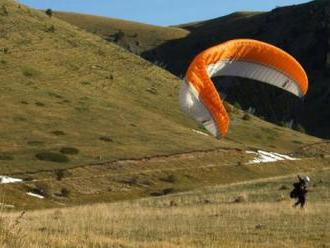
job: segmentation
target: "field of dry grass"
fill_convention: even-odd
[[[330,213],[330,207],[329,203],[330,195],[329,182],[330,174],[329,170],[309,173],[312,179],[307,206],[304,210],[291,208],[292,202],[287,196],[295,176],[284,176],[205,188],[195,191],[167,196],[108,204],[102,204],[70,208],[35,211],[24,213],[2,213],[1,218],[0,243],[5,247],[82,247],[86,248],[99,247],[329,247],[330,241],[330,225],[327,217]]]

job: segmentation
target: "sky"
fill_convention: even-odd
[[[29,0],[19,0],[19,2],[38,9],[45,9],[50,8],[54,10],[83,13],[129,20],[145,23],[163,26],[175,25],[197,21],[210,19],[222,16],[238,11],[268,11],[274,8],[281,6],[291,5],[304,3],[310,1],[302,0],[202,0],[114,0]]]

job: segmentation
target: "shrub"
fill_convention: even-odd
[[[159,192],[153,192],[149,194],[152,196],[161,196],[173,193],[174,191],[175,193],[175,189],[173,188],[166,188],[161,191]]]
[[[300,124],[298,124],[294,127],[294,131],[295,130],[302,133],[306,133],[306,131],[304,127]]]
[[[54,92],[48,92],[48,95],[55,98],[59,99],[63,99],[64,98],[60,95]]]
[[[52,17],[53,13],[52,9],[48,8],[48,10],[47,8],[45,12],[48,17]]]
[[[64,169],[57,169],[53,172],[55,172],[56,180],[61,181],[64,177],[68,177],[72,175],[73,174],[69,171]]]
[[[8,54],[9,50],[9,48],[5,47],[3,48],[1,48],[1,50],[4,54]]]
[[[177,177],[175,175],[171,174],[172,175],[168,175],[168,176],[164,178],[160,178],[160,180],[165,182],[174,183],[177,181]]]
[[[70,193],[70,191],[66,188],[62,188],[61,191],[61,196],[64,197],[69,197]]]
[[[164,195],[170,194],[175,192],[175,189],[173,188],[165,188],[165,190],[164,188],[162,192],[163,194]]]
[[[279,190],[288,190],[289,188],[289,187],[285,185],[281,185],[279,188]]]
[[[64,132],[59,130],[56,130],[52,132],[51,133],[57,136],[61,136],[66,134]]]
[[[52,152],[40,152],[35,155],[37,159],[44,161],[54,162],[61,163],[66,163],[70,161],[68,157],[63,154]]]
[[[237,102],[234,102],[233,106],[238,109],[241,109],[241,105]]]
[[[76,148],[72,147],[65,147],[61,148],[60,152],[64,154],[72,155],[80,153],[78,152],[80,151]]]
[[[56,170],[55,169],[56,179],[56,180],[61,181],[63,179],[64,175],[64,170],[60,169]]]
[[[154,192],[150,193],[150,196],[162,196],[163,195],[162,192]]]
[[[29,67],[26,67],[22,69],[22,72],[24,76],[29,77],[35,77],[39,75],[40,73],[40,72],[33,68]]]
[[[122,183],[128,184],[128,185],[132,186],[134,185],[138,185],[138,179],[136,177],[132,177],[132,178],[125,179],[120,181]]]
[[[36,102],[35,105],[40,107],[44,107],[46,105],[44,103],[40,102]]]
[[[251,116],[247,113],[245,113],[242,118],[242,119],[247,121],[251,119]]]
[[[13,160],[14,159],[13,156],[6,154],[0,154],[0,160],[8,160],[6,161],[10,160]]]
[[[42,145],[45,143],[43,141],[33,140],[32,141],[28,141],[27,144],[33,146]]]
[[[121,30],[120,30],[114,34],[113,35],[113,40],[114,42],[118,42],[124,38],[125,37],[125,33]]]
[[[109,142],[113,142],[113,139],[109,136],[102,136],[98,138],[102,141]]]

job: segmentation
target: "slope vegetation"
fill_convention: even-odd
[[[231,78],[224,92],[227,96],[227,100],[232,103],[239,103],[244,109],[253,108],[257,116],[262,117],[269,121],[312,134],[324,138],[330,138],[329,107],[329,78],[330,58],[329,41],[330,5],[329,1],[319,0],[304,4],[277,8],[269,12],[240,12],[210,20],[177,26],[180,30],[184,29],[190,32],[180,38],[176,33],[171,40],[166,37],[161,44],[151,49],[147,47],[142,48],[138,54],[147,59],[162,66],[178,76],[184,75],[187,67],[192,59],[201,51],[209,47],[234,38],[252,38],[268,42],[277,46],[288,52],[298,59],[306,70],[310,80],[309,93],[303,102],[282,91],[262,85],[254,81]],[[90,30],[94,26],[95,20],[83,25],[76,19],[75,25]],[[124,28],[122,37],[126,36]],[[116,27],[115,21],[110,24]],[[66,21],[70,21],[70,17],[66,17]],[[164,35],[167,29],[163,28]]]
[[[45,161],[65,162],[70,156],[68,164],[87,163],[93,161],[106,161],[112,159],[142,157],[218,146],[220,143],[210,138],[191,133],[191,128],[197,127],[181,113],[177,105],[177,94],[179,82],[176,77],[128,52],[115,45],[106,42],[98,37],[82,31],[62,21],[47,17],[44,13],[30,9],[9,1],[2,4],[0,19],[2,36],[0,40],[1,54],[0,70],[2,101],[0,109],[1,121],[1,162],[2,173],[28,168],[32,170],[60,164]]]
[[[24,179],[24,183],[0,186],[6,196],[6,203],[23,208],[34,208],[72,205],[100,201],[112,201],[185,190],[207,185],[213,185],[220,182],[236,181],[251,175],[249,167],[242,166],[251,156],[245,151],[263,149],[285,153],[300,151],[302,146],[310,145],[321,140],[310,136],[268,123],[263,120],[246,114],[242,111],[227,104],[232,120],[228,138],[217,140],[207,135],[204,130],[179,110],[177,99],[180,80],[172,74],[114,44],[54,17],[48,17],[45,13],[28,8],[13,1],[2,1],[0,7],[0,83],[1,90],[0,121],[0,173]],[[254,175],[263,176],[308,169],[308,165],[298,163],[297,168],[285,163],[273,172],[260,170]],[[27,198],[27,192],[43,194],[45,200]]]
[[[116,43],[126,49],[136,54],[142,54],[142,53],[153,49],[171,40],[183,38],[189,34],[189,31],[176,27],[161,27],[112,18],[108,18],[83,14],[66,12],[55,12],[56,17],[72,24],[82,29],[102,37],[103,38],[108,41]]]
[[[50,166],[59,164],[46,161],[52,159],[58,162],[69,160],[65,165],[117,159],[133,158],[214,148],[226,145],[239,146],[238,142],[259,145],[263,138],[254,141],[250,136],[261,130],[251,130],[253,125],[265,126],[265,135],[272,135],[286,148],[289,142],[282,142],[291,136],[314,141],[312,138],[292,132],[283,135],[283,141],[277,134],[269,132],[267,128],[276,128],[256,118],[251,118],[250,122],[241,120],[241,111],[233,112],[232,136],[237,141],[225,140],[220,142],[210,137],[192,132],[192,128],[199,129],[192,121],[180,112],[177,102],[177,96],[179,81],[175,76],[114,45],[55,18],[49,18],[44,13],[30,9],[16,3],[9,1],[2,4],[0,19],[3,35],[1,39],[1,83],[2,96],[1,115],[1,141],[3,163],[1,164],[3,173],[21,168],[42,169],[46,164]],[[60,153],[66,156],[56,156]]]

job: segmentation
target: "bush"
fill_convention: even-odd
[[[62,188],[61,191],[61,196],[64,197],[69,197],[70,193],[70,191],[66,188]]]
[[[33,68],[29,67],[26,67],[22,69],[22,72],[24,76],[29,77],[35,77],[39,75],[40,73],[40,72]]]
[[[27,144],[33,146],[43,145],[45,143],[43,141],[33,140],[29,141],[27,141]]]
[[[59,170],[55,170],[56,178],[56,180],[61,181],[63,179],[64,175],[64,170],[60,169]]]
[[[242,119],[247,121],[251,119],[251,116],[247,113],[245,113],[242,118]]]
[[[15,159],[13,157],[13,156],[6,154],[0,154],[0,160],[6,160],[7,161]]]
[[[102,141],[109,142],[113,142],[113,139],[109,136],[102,136],[98,138]]]
[[[51,10],[50,8],[45,11],[45,12],[48,17],[52,17],[53,13],[52,8]]]
[[[46,105],[44,103],[40,102],[36,102],[35,105],[40,107],[44,107]]]
[[[60,152],[64,154],[72,155],[80,153],[78,152],[80,151],[76,148],[72,147],[65,147],[61,148]]]
[[[132,178],[125,179],[120,181],[122,183],[123,183],[127,184],[131,186],[138,185],[139,183],[138,184],[138,179],[136,177],[132,177]]]
[[[161,196],[173,193],[175,192],[175,189],[173,188],[166,188],[161,191],[159,192],[153,192],[149,194],[152,196]]]
[[[289,188],[289,187],[285,185],[281,185],[279,188],[279,190],[288,190]]]
[[[163,194],[164,195],[170,194],[175,192],[175,189],[173,188],[165,188],[165,190],[164,188],[162,192]]]
[[[294,127],[294,131],[295,130],[302,133],[306,133],[306,131],[304,127],[300,124],[298,124]]]
[[[233,106],[238,109],[241,109],[241,107],[239,103],[238,102],[234,102]]]
[[[57,136],[61,136],[66,134],[62,131],[56,130],[52,132],[51,133]]]
[[[37,159],[44,161],[54,162],[61,163],[66,163],[70,161],[68,157],[63,154],[52,152],[40,152],[35,155]]]
[[[160,178],[160,180],[166,182],[171,183],[175,183],[177,181],[177,177],[176,176],[171,174],[172,175],[168,175],[168,176],[164,178]]]

